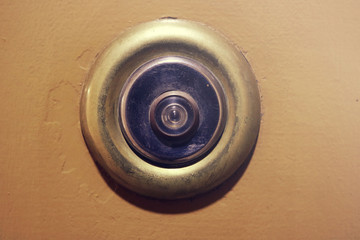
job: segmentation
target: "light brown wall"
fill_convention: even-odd
[[[0,2],[0,223],[0,239],[244,239],[360,239],[360,50],[360,1],[286,1],[241,1],[164,1],[4,1]],[[145,199],[123,189],[108,186],[96,167],[83,141],[79,124],[79,99],[82,85],[92,61],[98,52],[125,29],[138,23],[166,16],[171,16],[204,22],[223,32],[243,51],[253,68],[261,89],[263,118],[257,146],[252,159],[243,174],[240,170],[236,176],[216,191],[198,198],[176,202],[167,202]]]

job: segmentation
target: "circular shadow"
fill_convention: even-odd
[[[187,213],[195,211],[208,206],[219,200],[225,196],[234,186],[242,177],[249,164],[255,149],[257,140],[256,141],[251,151],[241,166],[237,169],[235,173],[224,182],[214,189],[210,191],[203,194],[198,195],[194,197],[176,200],[166,200],[156,199],[148,197],[143,196],[131,191],[117,183],[114,179],[110,177],[108,173],[95,161],[97,167],[100,173],[107,184],[117,195],[125,200],[130,203],[136,206],[145,210],[159,213],[168,214],[176,214]]]

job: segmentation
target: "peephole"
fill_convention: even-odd
[[[85,141],[93,157],[110,176],[120,184],[140,194],[154,198],[173,199],[190,197],[213,189],[232,175],[244,161],[254,146],[259,131],[260,121],[260,101],[256,81],[249,64],[239,50],[219,33],[203,24],[179,19],[160,19],[133,27],[125,32],[105,49],[98,57],[91,70],[84,86],[81,103],[81,126]]]

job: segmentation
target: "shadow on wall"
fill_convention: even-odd
[[[249,164],[256,146],[256,142],[253,148],[248,156],[244,162],[236,172],[228,179],[218,187],[208,192],[198,196],[190,198],[177,200],[163,200],[155,199],[143,196],[131,191],[120,185],[108,175],[104,169],[97,163],[96,164],[100,173],[109,187],[119,196],[130,203],[136,206],[146,210],[160,213],[169,214],[176,214],[192,212],[197,210],[208,206],[224,197],[234,186],[240,179],[243,175]]]

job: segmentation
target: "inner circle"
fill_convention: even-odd
[[[137,154],[141,155],[145,160],[155,164],[164,164],[171,166],[189,164],[199,159],[209,152],[221,136],[225,122],[225,97],[219,81],[209,70],[199,62],[183,57],[170,56],[158,58],[150,61],[141,66],[131,75],[121,93],[120,98],[120,111],[121,129],[128,143]],[[186,109],[187,116],[183,114],[182,108],[168,106],[175,103]],[[165,114],[164,109],[167,109]]]
[[[170,91],[162,94],[154,100],[150,107],[150,122],[153,130],[164,143],[172,146],[184,143],[190,139],[197,130],[199,119],[199,109],[194,99],[187,93],[180,91]]]
[[[161,114],[161,119],[163,124],[167,127],[173,129],[178,129],[184,126],[188,118],[188,114],[185,108],[179,104],[173,103],[171,104],[170,104],[164,108]]]

